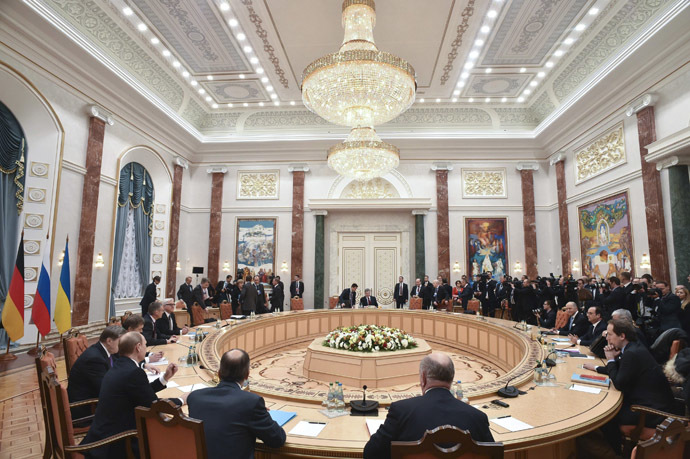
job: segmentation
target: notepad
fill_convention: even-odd
[[[297,424],[289,433],[290,435],[294,435],[312,437],[317,437],[320,433],[325,427],[326,423],[322,422],[306,421],[301,421],[297,423]]]
[[[185,386],[179,386],[178,389],[183,392],[186,393],[192,392],[196,390],[201,389],[208,387],[208,386],[202,383],[198,383],[198,384],[189,385]]]
[[[560,337],[562,338],[552,338],[553,341],[558,342],[570,342],[570,339],[565,337]]]
[[[372,435],[384,424],[385,420],[373,419],[367,419],[366,421],[366,425],[369,432],[370,436]]]
[[[512,432],[516,432],[533,428],[534,427],[510,416],[506,416],[504,417],[496,418],[489,420],[492,422]]]
[[[230,319],[239,320],[246,319],[246,316],[244,315],[232,315],[231,314]]]
[[[169,364],[169,361],[165,358],[162,359],[155,362],[149,362],[149,364],[157,366],[160,365],[165,365]]]
[[[600,375],[585,374],[581,374],[573,373],[571,377],[571,381],[578,383],[583,383],[596,385],[605,387],[609,387],[610,380],[608,377]]]
[[[573,384],[567,389],[588,393],[595,394],[599,394],[602,390],[597,388],[584,386],[583,385]]]
[[[296,416],[296,412],[292,412],[277,410],[269,410],[269,414],[274,421],[281,427],[284,425]]]
[[[160,377],[160,374],[156,374],[148,373],[147,371],[147,376],[149,383],[150,383],[154,381]]]

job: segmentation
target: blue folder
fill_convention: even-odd
[[[278,410],[270,410],[269,413],[271,417],[278,425],[282,427],[284,425],[296,416],[297,412],[290,412]]]

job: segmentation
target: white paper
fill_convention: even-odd
[[[160,377],[160,374],[154,374],[147,372],[147,376],[149,383],[150,383],[154,381]]]
[[[370,436],[372,435],[384,424],[385,420],[373,419],[368,419],[367,418],[366,423]]]
[[[573,358],[586,359],[594,360],[596,358],[593,356],[574,356],[572,355],[569,357]]]
[[[189,385],[185,386],[178,386],[178,389],[183,392],[186,393],[201,389],[209,387],[202,383],[198,383],[198,384]]]
[[[566,341],[568,342],[555,342],[554,345],[557,346],[569,346],[571,345],[570,341]]]
[[[511,416],[492,419],[490,421],[512,432],[516,432],[533,428],[534,427],[516,419]]]
[[[174,381],[168,381],[166,387],[169,388],[174,388],[179,387],[179,384]]]
[[[565,337],[561,338],[552,338],[553,341],[558,342],[570,342],[570,339]]]
[[[586,386],[582,385],[574,384],[568,388],[570,389],[568,390],[573,390],[588,393],[595,394],[599,394],[601,391],[601,389],[593,387]]]
[[[149,364],[156,366],[161,365],[165,365],[169,364],[169,362],[167,358],[164,358],[155,362],[149,362]]]
[[[212,328],[210,325],[200,325],[196,327],[197,329]]]
[[[295,435],[311,437],[317,437],[326,425],[326,423],[318,423],[306,421],[301,421],[297,423],[297,425],[288,433],[291,435]]]

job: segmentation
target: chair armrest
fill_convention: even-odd
[[[631,412],[640,412],[641,414],[640,418],[643,419],[647,413],[648,414],[674,418],[686,422],[690,421],[690,417],[687,416],[683,416],[659,410],[643,406],[637,405],[631,405]]]
[[[93,414],[91,415],[76,419],[73,419],[72,422],[73,425],[83,422],[92,420],[96,417]]]
[[[136,438],[138,434],[137,430],[129,430],[91,443],[72,446],[65,446],[64,448],[65,452],[84,452],[119,441],[125,440],[127,447],[127,457],[134,457],[131,448],[131,438]]]
[[[94,405],[98,403],[98,399],[86,399],[88,400],[84,400],[70,403],[69,406],[70,408],[77,407],[81,406]]]

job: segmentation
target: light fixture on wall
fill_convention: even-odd
[[[461,271],[461,267],[460,266],[459,261],[456,261],[453,266],[453,272],[458,273]]]
[[[517,273],[521,273],[522,271],[522,266],[520,262],[521,261],[516,261],[514,265],[514,272]]]
[[[61,266],[63,265],[63,263],[65,255],[65,251],[63,250],[58,260],[58,265]]]
[[[286,273],[290,270],[289,269],[288,265],[286,261],[283,261],[281,265],[281,272]]]
[[[179,259],[176,263],[176,271],[180,271],[181,269],[181,265]]]
[[[230,266],[228,260],[225,260],[222,270],[225,272],[229,272],[230,270]]]
[[[572,270],[575,271],[580,271],[580,264],[577,259],[574,259],[572,265]]]
[[[102,252],[98,252],[95,263],[94,262],[94,267],[98,268],[102,268],[105,266],[104,261],[102,254]]]
[[[640,269],[643,270],[647,270],[651,269],[651,261],[649,256],[647,253],[643,253],[641,258],[640,265]]]

